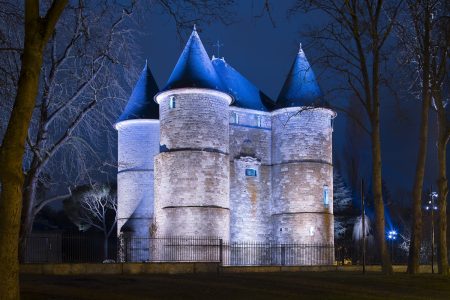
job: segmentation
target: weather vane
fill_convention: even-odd
[[[212,46],[217,47],[217,57],[220,57],[220,47],[224,46],[223,44],[219,42],[219,40],[217,40],[217,42]]]

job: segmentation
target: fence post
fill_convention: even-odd
[[[222,267],[223,264],[223,239],[219,239],[219,262]]]

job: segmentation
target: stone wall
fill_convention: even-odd
[[[263,113],[256,111],[240,109],[231,106],[230,113],[230,201],[231,214],[230,218],[231,234],[231,242],[253,241],[254,242],[269,242],[272,228],[270,220],[271,202],[271,128],[270,113]],[[245,173],[247,169],[252,169],[256,171],[256,176],[249,176]]]
[[[161,152],[155,160],[155,210],[156,214],[155,227],[157,236],[213,236],[228,240],[230,228],[229,221],[229,128],[228,123],[229,117],[228,106],[231,101],[230,97],[223,93],[211,90],[201,89],[179,89],[165,92],[157,96],[157,101],[160,105],[161,137]]]
[[[122,231],[132,232],[136,236],[148,236],[150,224],[152,223],[153,213],[153,205],[154,157],[159,151],[159,121],[153,120],[130,120],[117,124],[118,134],[118,173],[117,178],[118,192],[118,235]]]
[[[332,193],[333,189],[332,156],[332,135],[331,118],[335,116],[332,111],[325,109],[310,109],[301,111],[297,108],[277,110],[273,113],[272,124],[272,183],[273,189],[272,193],[273,205],[272,215],[273,229],[273,236],[276,243],[288,243],[292,242],[305,243],[333,243],[334,239],[333,226],[333,212]]]

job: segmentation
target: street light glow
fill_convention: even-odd
[[[397,235],[397,231],[395,230],[390,230],[388,233],[387,239],[388,238],[390,240],[396,240]]]

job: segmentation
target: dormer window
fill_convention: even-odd
[[[169,99],[169,109],[174,109],[176,106],[175,97],[173,96],[172,95]]]
[[[257,175],[257,173],[256,169],[251,168],[247,168],[246,170],[245,168],[245,175],[249,177],[256,177]]]

